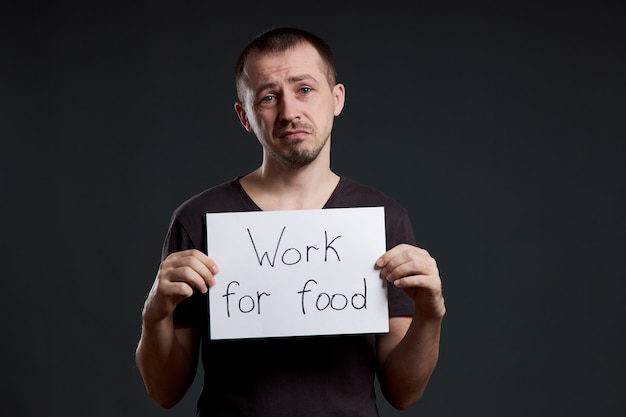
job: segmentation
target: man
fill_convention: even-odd
[[[172,407],[185,395],[194,378],[201,348],[204,371],[204,385],[198,404],[198,416],[378,416],[373,377],[378,376],[385,398],[397,409],[406,409],[420,398],[437,363],[441,325],[445,308],[437,266],[426,250],[416,247],[408,216],[399,204],[379,192],[333,172],[330,168],[330,147],[333,122],[344,106],[345,87],[338,83],[330,49],[324,41],[305,31],[289,28],[277,28],[258,36],[242,52],[236,66],[237,103],[234,108],[245,129],[255,134],[263,148],[263,159],[259,168],[246,175],[200,193],[184,203],[174,213],[163,251],[163,260],[144,307],[142,332],[136,354],[137,363],[150,396],[164,407]],[[311,209],[384,205],[388,251],[373,261],[388,284],[390,318],[388,334],[378,334],[212,341],[208,338],[207,293],[219,277],[218,260],[207,257],[204,218],[206,212]]]

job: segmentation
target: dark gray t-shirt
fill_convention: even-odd
[[[176,325],[198,327],[202,336],[202,360],[205,373],[203,390],[198,401],[198,416],[307,417],[378,417],[374,387],[376,364],[376,334],[209,341],[207,297],[197,292],[178,305],[174,315]],[[255,211],[261,210],[245,192],[237,178],[198,194],[185,202],[174,212],[163,250],[163,259],[173,252],[194,248],[206,252],[205,213]],[[384,206],[387,250],[401,243],[416,244],[410,220],[404,208],[392,199],[378,191],[343,176],[324,208],[339,208]],[[401,290],[388,285],[390,316],[413,316],[413,301]]]

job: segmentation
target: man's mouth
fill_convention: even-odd
[[[301,129],[297,129],[293,130],[289,129],[290,130],[285,130],[280,132],[279,136],[281,139],[290,140],[300,139],[304,137],[305,136],[309,135],[309,132],[305,130]]]

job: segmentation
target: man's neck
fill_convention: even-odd
[[[242,186],[254,202],[263,210],[285,210],[308,209],[318,209],[323,207],[335,189],[339,181],[339,176],[333,172],[327,164],[319,164],[315,162],[305,167],[294,169],[272,166],[265,163],[257,169],[239,180]]]

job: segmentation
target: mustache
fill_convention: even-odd
[[[277,129],[276,128],[275,134],[276,136],[280,136],[284,134],[286,131],[293,130],[303,130],[307,132],[308,133],[312,133],[314,129],[313,128],[313,127],[305,123],[301,122],[290,122],[287,124]]]

